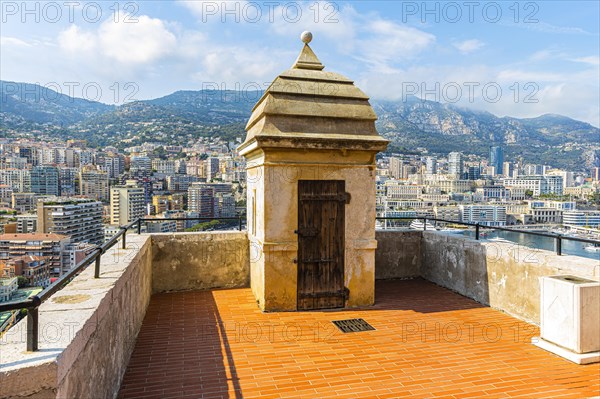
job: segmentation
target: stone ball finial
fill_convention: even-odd
[[[312,41],[313,36],[311,32],[307,31],[303,31],[300,37],[303,43],[308,44]]]

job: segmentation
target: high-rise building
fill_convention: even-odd
[[[231,203],[229,199],[224,197],[232,194],[232,185],[228,183],[215,184],[213,183],[193,183],[188,190],[188,210],[191,212],[197,212],[200,217],[219,217],[221,212],[219,206],[224,206],[226,210],[225,212],[231,213],[229,209]],[[235,208],[235,200],[233,203]],[[219,195],[221,196],[219,200]]]
[[[125,168],[125,161],[123,155],[112,154],[104,157],[104,169],[108,174],[109,178],[113,179],[117,178],[124,172]]]
[[[105,202],[109,200],[109,181],[107,172],[97,170],[97,169],[88,165],[89,166],[84,167],[79,174],[79,191],[80,195],[97,200]]]
[[[149,175],[152,170],[152,161],[149,157],[145,156],[135,156],[131,158],[130,171],[132,175]]]
[[[426,173],[429,174],[436,174],[437,172],[437,159],[434,157],[427,157],[426,160]]]
[[[591,174],[593,182],[594,181],[600,181],[600,167],[596,167],[594,169],[593,167]]]
[[[31,169],[31,191],[38,194],[60,196],[59,171],[57,167],[44,165],[46,166],[36,166]]]
[[[83,198],[55,197],[51,197],[38,200],[37,207],[37,229],[38,233],[51,233],[69,236],[72,242],[77,243],[83,242],[93,244],[101,244],[103,241],[103,229],[102,225],[103,207],[101,202]]]
[[[449,174],[458,176],[462,178],[463,172],[463,158],[462,153],[458,152],[451,152],[448,156],[448,170]]]
[[[400,159],[395,157],[391,157],[389,160],[389,173],[392,178],[397,179],[402,179],[403,177],[403,161]]]
[[[154,159],[152,162],[152,169],[158,173],[163,174],[169,175],[173,175],[177,173],[178,169],[177,170],[175,161],[171,160]]]
[[[23,214],[21,215],[16,215],[17,223],[17,227],[16,232],[21,234],[26,233],[35,233],[37,230],[37,214]]]
[[[74,167],[61,167],[59,170],[60,179],[59,181],[60,187],[60,191],[62,196],[73,196],[79,194],[79,183],[78,185],[79,172],[78,168]]]
[[[503,171],[504,155],[503,148],[499,146],[491,146],[489,156],[489,166],[494,167],[494,174],[501,174]]]
[[[135,181],[127,181],[124,186],[115,186],[110,189],[110,216],[111,224],[116,225],[124,225],[134,221],[144,216],[145,214],[145,191],[143,187],[138,187]]]
[[[11,187],[13,191],[18,193],[27,192],[31,192],[31,174],[30,170],[26,169],[8,169],[4,170],[0,170],[0,184],[5,184]]]
[[[481,178],[481,166],[469,166],[467,176],[468,174],[468,180],[477,180]]]
[[[35,210],[37,201],[41,196],[37,194],[33,193],[13,193],[11,199],[11,208],[15,209],[20,212],[23,213],[29,212]]]
[[[503,164],[502,175],[506,177],[514,177],[515,168],[513,163],[511,162],[504,162]]]
[[[206,162],[207,180],[211,181],[212,179],[216,178],[220,178],[220,165],[219,158],[214,157],[210,157],[205,160],[207,161]]]

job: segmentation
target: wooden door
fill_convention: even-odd
[[[334,180],[298,181],[298,184],[298,275],[298,310],[337,308],[344,307],[346,295],[344,287],[345,215],[345,205],[347,196],[345,192],[345,182]]]

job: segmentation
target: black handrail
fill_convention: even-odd
[[[225,221],[230,220],[234,220],[239,222],[238,227],[239,231],[242,231],[243,220],[243,216],[240,215],[236,217],[221,217],[217,218],[213,217],[195,217],[173,218],[140,218],[134,223],[137,223],[137,233],[141,235],[141,229],[142,223],[147,222],[177,221],[204,221],[223,220]]]
[[[558,234],[514,229],[497,226],[490,226],[483,224],[449,220],[425,217],[376,217],[376,220],[423,220],[424,230],[426,230],[427,221],[431,221],[449,223],[474,227],[476,230],[475,239],[479,241],[480,235],[480,228],[505,231],[539,236],[551,238],[555,239],[555,250],[558,255],[562,255],[562,240],[567,240],[585,243],[600,245],[600,240],[594,240],[585,238],[565,236]]]
[[[98,247],[78,264],[63,275],[59,277],[56,281],[34,296],[23,300],[3,303],[0,303],[0,312],[27,309],[27,351],[38,351],[38,336],[39,332],[38,325],[38,310],[39,306],[55,293],[61,289],[68,283],[81,271],[94,261],[96,262],[95,273],[95,278],[99,278],[101,256],[113,246],[122,238],[122,248],[126,249],[126,238],[127,230],[131,229],[138,221],[135,221],[120,227],[118,232],[108,241]]]
[[[237,217],[217,218],[202,217],[194,218],[140,218],[126,225],[120,227],[118,232],[111,239],[99,246],[89,255],[77,265],[59,278],[53,283],[38,294],[32,297],[18,301],[0,303],[0,312],[27,309],[27,351],[38,351],[39,320],[38,311],[39,306],[51,296],[62,288],[77,274],[93,262],[95,262],[95,278],[99,278],[101,256],[117,243],[121,239],[123,249],[126,249],[126,239],[127,231],[137,225],[138,234],[141,233],[141,223],[146,222],[175,221],[232,220],[239,220],[239,230],[242,230],[243,215]],[[553,234],[520,230],[483,225],[478,223],[472,223],[425,217],[377,217],[376,220],[422,220],[426,231],[428,221],[458,224],[476,228],[476,237],[478,241],[480,228],[485,228],[548,237],[556,239],[556,253],[562,256],[562,239],[600,245],[600,241],[575,237],[570,237]]]
[[[32,297],[18,301],[0,303],[0,312],[27,309],[27,351],[38,351],[39,320],[38,309],[41,304],[71,281],[77,274],[95,261],[94,277],[99,279],[100,275],[101,256],[116,244],[120,239],[122,242],[122,249],[126,249],[126,239],[127,231],[137,225],[137,233],[141,234],[141,226],[142,222],[178,221],[195,220],[201,221],[204,220],[235,220],[239,222],[239,230],[242,230],[243,219],[242,215],[235,217],[213,218],[202,217],[194,218],[140,218],[126,225],[120,227],[118,232],[106,242],[96,248],[85,258],[78,264],[47,287],[38,294]]]

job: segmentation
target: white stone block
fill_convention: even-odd
[[[581,354],[600,351],[600,282],[579,277],[564,275],[566,276],[550,276],[541,278],[540,328],[541,338],[547,341],[576,353]]]

